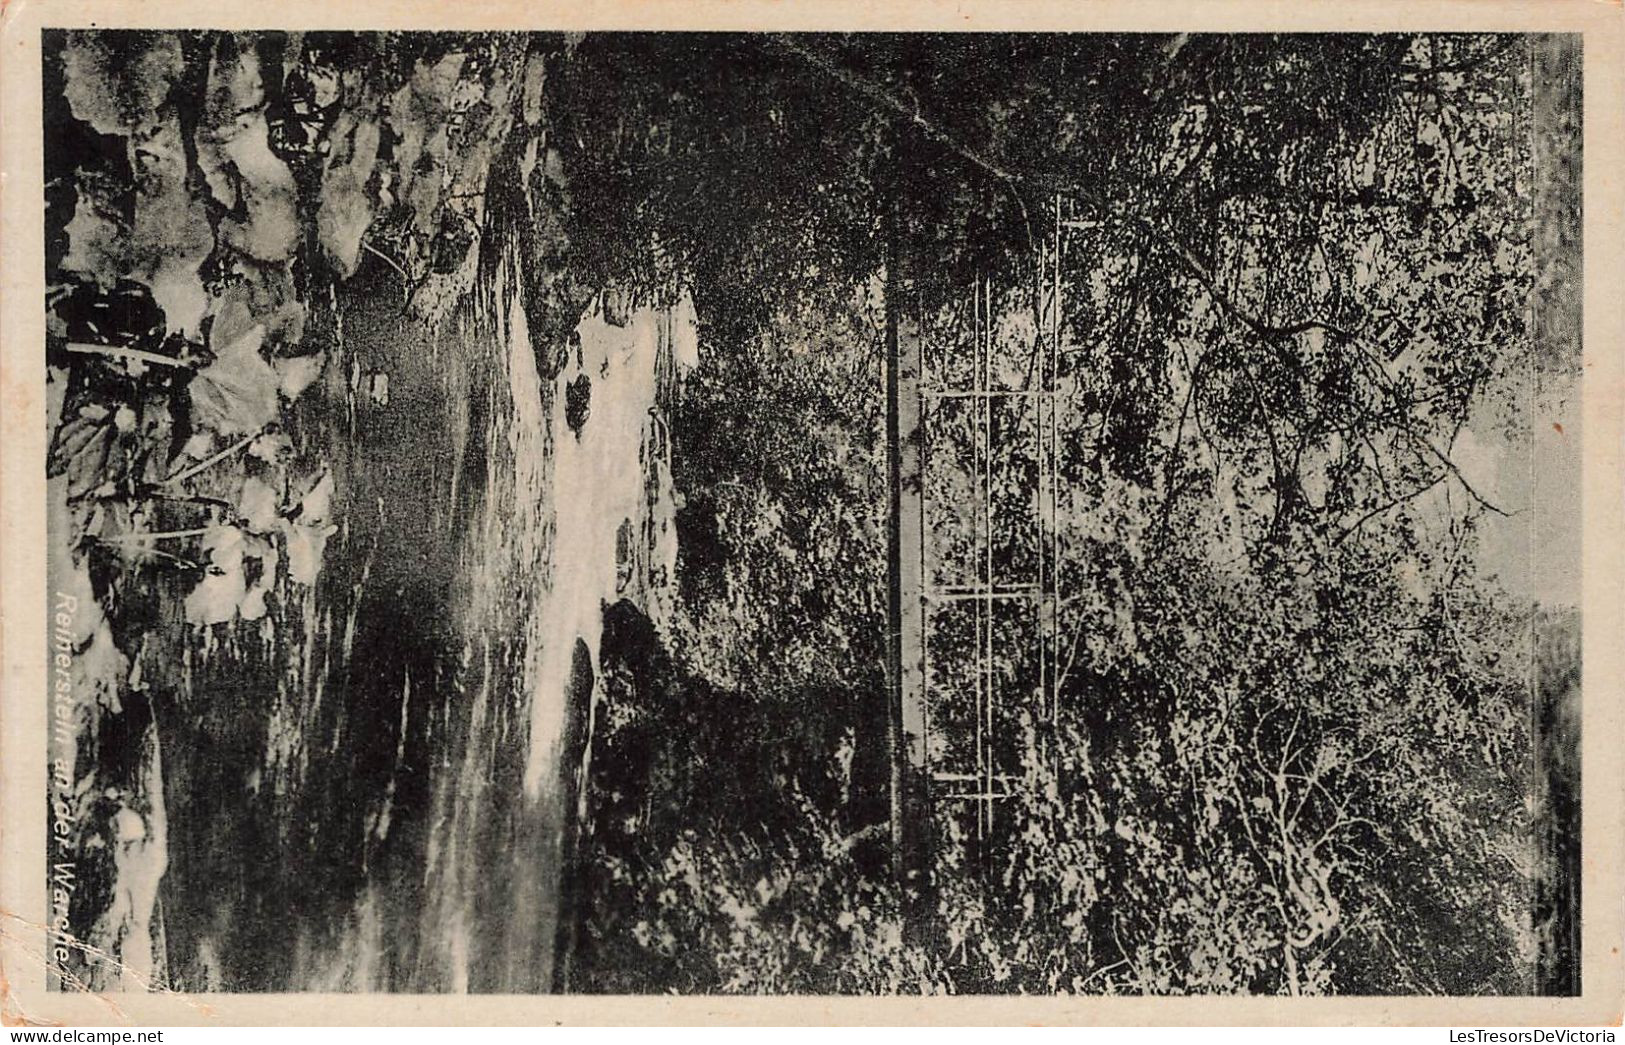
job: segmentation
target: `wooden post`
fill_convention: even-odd
[[[888,649],[889,727],[892,757],[891,820],[895,873],[905,895],[905,930],[915,941],[928,934],[935,906],[932,884],[932,833],[929,767],[926,747],[923,482],[925,441],[920,383],[923,363],[918,301],[898,213],[890,215],[886,299],[886,429],[890,499],[888,539]]]

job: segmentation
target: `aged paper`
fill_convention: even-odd
[[[1620,535],[1622,18],[1617,4],[835,4],[286,4],[270,9],[26,0],[4,9],[0,136],[3,415],[0,1001],[7,1022],[184,1024],[875,1023],[1619,1024],[1621,1017]]]

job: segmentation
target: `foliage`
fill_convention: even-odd
[[[1576,658],[1540,645],[1541,706],[1530,737],[1528,615],[1475,569],[1477,527],[1502,509],[1456,460],[1463,434],[1528,425],[1509,389],[1529,365],[1533,179],[1528,39],[1454,36],[743,35],[70,34],[52,35],[46,69],[53,574],[94,598],[74,660],[96,698],[71,784],[96,807],[84,845],[164,837],[157,731],[192,685],[142,674],[254,638],[303,635],[232,697],[177,718],[215,721],[276,796],[298,789],[317,720],[334,631],[345,634],[332,679],[357,687],[359,712],[401,724],[373,746],[403,758],[409,710],[352,679],[349,644],[373,559],[323,571],[327,540],[350,531],[342,440],[356,441],[363,361],[347,353],[340,285],[401,290],[405,309],[433,325],[483,293],[500,247],[516,251],[538,376],[557,375],[584,306],[694,295],[704,349],[669,418],[681,550],[681,606],[663,634],[625,605],[609,609],[584,826],[575,986],[620,991],[1514,992],[1529,986],[1532,909],[1558,934],[1561,882],[1528,851],[1532,817],[1549,843],[1572,816],[1576,769],[1566,757]],[[907,926],[886,865],[882,415],[884,288],[901,258],[934,334],[967,341],[966,287],[985,278],[1018,355],[1049,325],[1031,261],[1058,216],[1065,221],[1061,350],[1060,675],[1011,721],[1012,787],[984,840],[967,830],[968,806],[939,805],[935,918]],[[994,421],[999,509],[1033,510],[1036,462],[1017,446],[1035,418],[1013,412]],[[325,835],[271,837],[356,856],[335,877],[364,878],[378,812],[344,801]],[[976,453],[965,432],[943,437],[928,494],[964,510]],[[147,886],[97,939],[153,952]],[[363,775],[354,763],[287,808],[318,809]],[[568,427],[591,423],[587,375],[564,392]],[[1001,652],[998,677],[1026,681],[1033,665]],[[1032,565],[1002,542],[993,569],[1006,575]],[[1540,769],[1539,809],[1526,807],[1525,782]],[[461,729],[445,709],[412,719]],[[940,526],[937,554],[962,538]]]
[[[707,362],[686,392],[678,446],[688,448],[682,582],[689,625],[673,639],[683,669],[651,692],[733,702],[728,738],[675,758],[686,780],[627,791],[671,813],[640,821],[635,851],[601,838],[613,898],[593,904],[595,932],[620,940],[613,989],[1505,994],[1532,977],[1527,615],[1474,571],[1478,517],[1500,510],[1455,463],[1462,432],[1525,422],[1506,391],[1528,362],[1529,90],[1521,42],[1496,37],[732,40],[694,42],[697,53],[750,51],[719,83],[712,61],[671,73],[634,39],[595,43],[675,76],[697,94],[758,86],[738,127],[697,128],[653,101],[651,140],[685,172],[667,181],[641,144],[597,169],[695,273]],[[808,283],[843,300],[881,264],[871,214],[836,195],[792,225],[772,219],[779,186],[747,181],[746,160],[774,156],[776,170],[815,111],[855,166],[847,183],[887,195],[905,215],[900,250],[931,261],[924,310],[941,337],[968,337],[958,287],[991,276],[999,309],[1038,312],[1026,266],[1050,192],[1071,201],[1065,273],[1073,292],[1063,319],[1059,722],[1036,726],[1036,703],[1023,720],[1014,793],[998,804],[993,835],[978,847],[948,802],[938,822],[937,918],[921,938],[905,938],[882,866],[843,854],[809,860],[832,819],[857,840],[873,812],[851,768],[879,726],[851,709],[852,740],[827,729],[745,804],[703,815],[688,805],[786,716],[825,717],[828,692],[848,692],[846,707],[872,699],[878,681],[841,655],[859,634],[878,642],[878,606],[862,611],[877,581],[818,551],[832,546],[818,526],[856,500],[869,520],[882,515],[871,464],[840,450],[877,430],[830,374],[868,357],[875,335],[832,322]],[[1013,438],[1031,418],[997,420],[999,498],[1021,511],[1035,466]],[[969,435],[933,444],[944,461],[928,493],[963,509]],[[696,242],[664,191],[738,232]],[[859,931],[875,965],[826,934],[830,922]],[[1019,653],[1002,652],[994,670],[1011,679],[1034,677]],[[786,62],[829,90],[808,96],[787,81]],[[660,738],[696,726],[644,727],[659,762]],[[995,568],[1022,565],[1013,546],[1001,544]]]
[[[416,314],[433,321],[470,287],[481,256],[466,228],[481,223],[485,178],[516,120],[510,97],[527,59],[520,39],[383,34],[52,31],[45,36],[47,345],[52,408],[52,577],[80,592],[86,619],[100,622],[73,652],[85,693],[96,693],[62,759],[67,786],[87,803],[72,850],[119,857],[91,862],[69,930],[150,981],[166,976],[158,882],[197,873],[197,856],[184,851],[166,869],[164,789],[180,835],[191,836],[221,794],[238,804],[228,829],[250,837],[263,828],[258,774],[267,772],[266,796],[285,794],[309,740],[284,721],[290,703],[319,706],[322,685],[307,658],[332,629],[332,570],[323,571],[327,543],[346,519],[336,418],[354,420],[359,387],[348,366],[336,286],[368,261],[399,273]],[[247,693],[240,704],[192,691],[224,677]],[[87,960],[79,971],[92,988],[120,974],[110,962]],[[216,759],[218,744],[236,752],[224,768]]]

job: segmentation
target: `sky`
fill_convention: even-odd
[[[1511,513],[1505,517],[1485,512],[1480,529],[1480,569],[1496,576],[1509,592],[1554,606],[1579,606],[1581,595],[1581,539],[1583,527],[1581,488],[1582,435],[1579,384],[1576,380],[1547,378],[1543,389],[1533,393],[1529,437],[1525,440],[1512,439],[1485,419],[1477,419],[1459,436],[1453,455],[1463,474],[1485,498]]]

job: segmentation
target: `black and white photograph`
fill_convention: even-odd
[[[39,34],[43,242],[5,244],[43,268],[42,342],[5,345],[44,389],[43,599],[45,687],[6,693],[41,721],[44,857],[26,871],[43,888],[46,987],[63,994],[1577,997],[1585,991],[1582,765],[1583,397],[1584,324],[1587,47],[1580,32],[232,30],[48,27]]]

